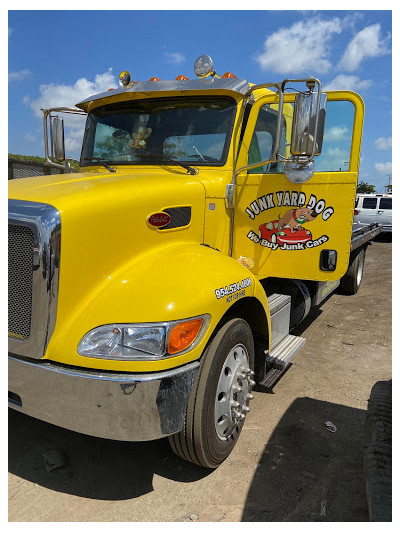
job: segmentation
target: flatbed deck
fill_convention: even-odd
[[[353,223],[352,233],[352,237],[350,249],[352,252],[375,237],[382,232],[383,227],[377,223],[367,224]]]

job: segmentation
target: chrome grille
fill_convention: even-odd
[[[60,215],[56,208],[48,204],[13,199],[9,202],[9,324],[8,347],[10,353],[35,359],[40,359],[45,355],[46,349],[55,327],[57,309],[61,238],[61,222]]]
[[[29,338],[31,327],[32,293],[33,259],[33,250],[34,240],[32,231],[29,227],[20,225],[8,224],[8,314],[9,320],[8,327],[9,335],[18,339],[23,340]]]

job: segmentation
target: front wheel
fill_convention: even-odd
[[[249,325],[243,319],[233,319],[226,323],[217,333],[202,357],[199,371],[195,381],[189,401],[184,426],[180,432],[169,437],[170,445],[176,454],[186,460],[207,468],[216,468],[228,457],[237,441],[249,409],[248,405],[253,396],[250,391],[255,384],[253,380],[254,352],[254,340]]]

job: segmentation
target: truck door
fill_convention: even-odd
[[[233,242],[233,258],[248,257],[255,262],[252,272],[261,277],[283,277],[323,281],[339,279],[346,271],[348,266],[359,162],[364,108],[362,99],[355,93],[345,91],[328,94],[325,132],[321,155],[315,158],[315,173],[306,183],[293,183],[284,175],[284,162],[272,163],[242,172],[237,177],[235,195]],[[278,100],[276,95],[262,97],[252,105],[243,136],[237,163],[237,168],[266,159],[271,152],[275,132]],[[294,96],[288,93],[285,97],[284,113],[285,119],[281,139],[280,155],[289,156]]]

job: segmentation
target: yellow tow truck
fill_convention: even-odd
[[[253,386],[273,387],[305,340],[289,333],[339,285],[351,294],[360,286],[367,243],[381,230],[376,224],[352,229],[364,110],[361,96],[349,91],[322,92],[320,80],[311,78],[253,85],[229,72],[219,77],[208,55],[196,59],[194,80],[182,75],[173,80],[132,81],[129,72],[120,73],[120,87],[90,97],[71,108],[44,109],[45,157],[52,166],[65,170],[63,174],[14,180],[9,185],[9,405],[19,411],[64,428],[104,438],[131,441],[151,440],[168,436],[172,449],[182,458],[208,468],[216,468],[232,451],[250,409]],[[78,174],[65,153],[62,112],[87,116]]]

